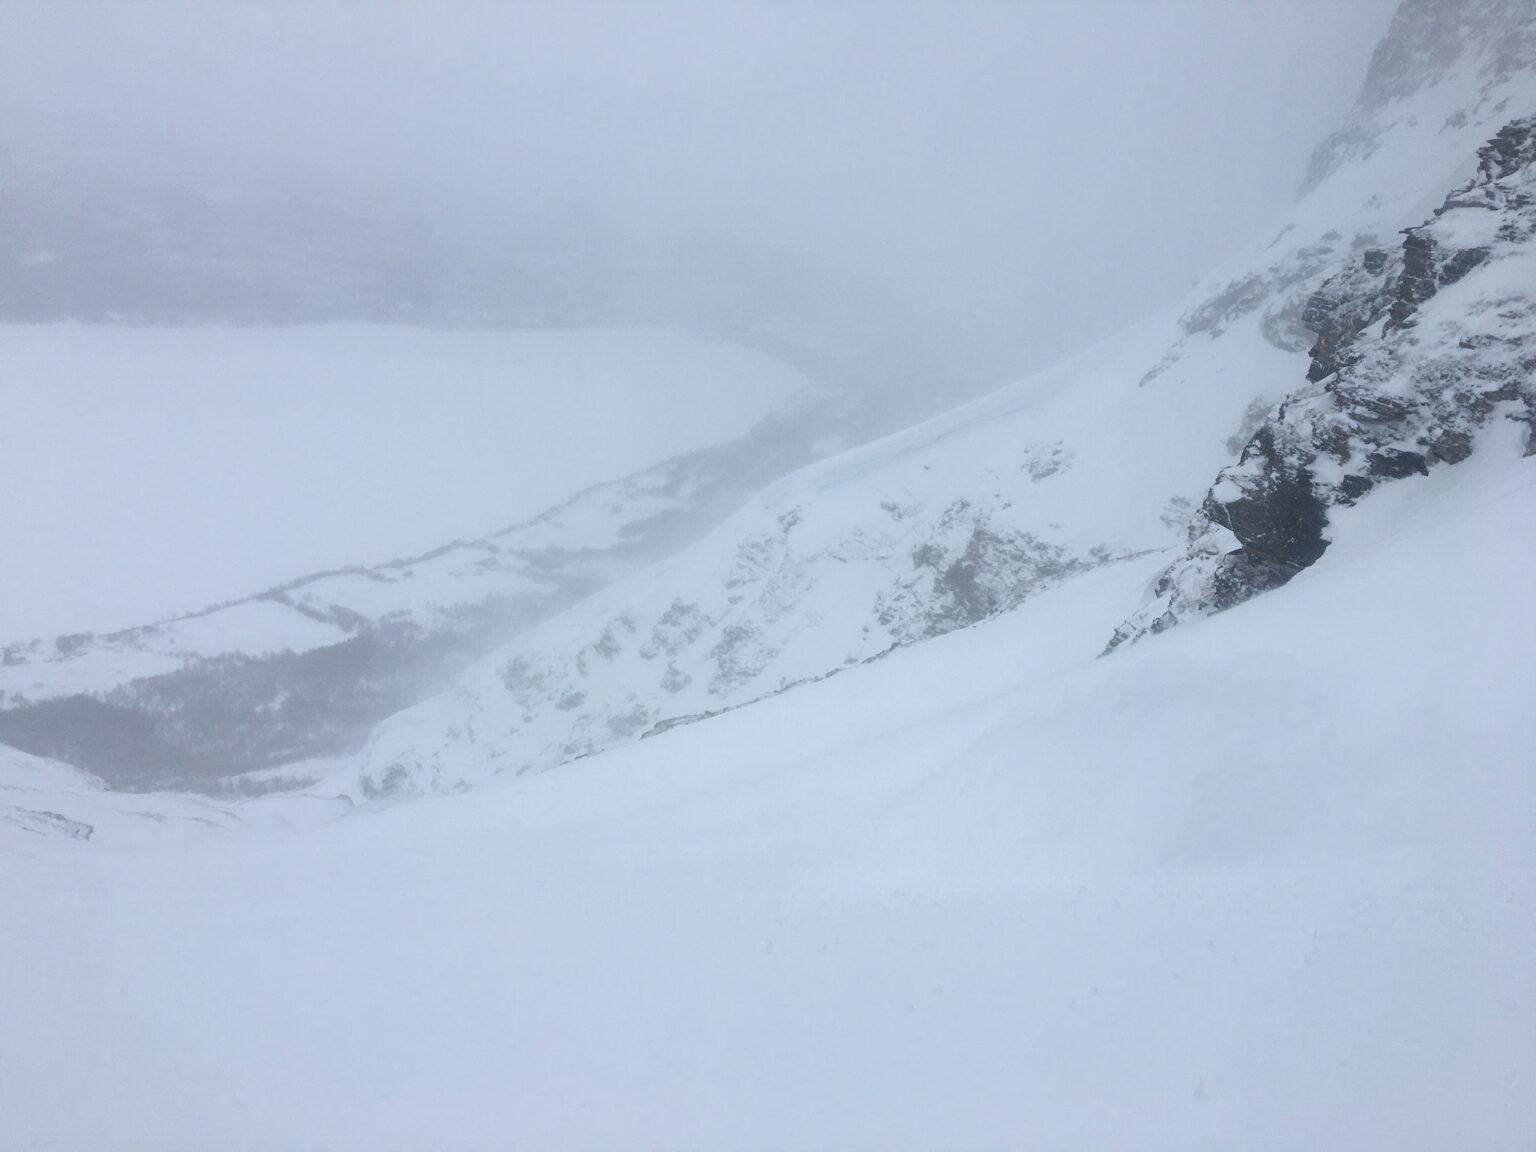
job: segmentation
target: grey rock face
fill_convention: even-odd
[[[1152,602],[1115,630],[1108,649],[1162,631],[1185,619],[1224,609],[1284,583],[1320,558],[1328,545],[1328,509],[1357,502],[1378,485],[1464,461],[1474,450],[1479,430],[1497,418],[1536,424],[1536,281],[1512,288],[1508,278],[1491,280],[1485,290],[1460,298],[1456,308],[1433,313],[1426,306],[1450,286],[1501,260],[1530,257],[1536,244],[1536,123],[1536,117],[1510,122],[1481,152],[1479,176],[1447,197],[1432,221],[1408,231],[1400,258],[1362,258],[1322,286],[1307,311],[1319,334],[1307,385],[1291,395],[1252,437],[1237,463],[1223,470],[1206,496],[1184,555],[1159,578]],[[1396,277],[1384,281],[1383,273],[1396,266]]]
[[[1378,249],[1367,249],[1358,260],[1325,281],[1309,299],[1302,315],[1302,324],[1315,335],[1307,379],[1315,382],[1338,371],[1359,333],[1386,314],[1395,299],[1395,281],[1403,265],[1402,254]]]

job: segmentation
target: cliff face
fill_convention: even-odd
[[[1536,116],[1510,122],[1479,153],[1478,175],[1448,196],[1431,221],[1407,230],[1398,254],[1369,253],[1329,280],[1308,305],[1307,320],[1319,333],[1306,386],[1287,396],[1249,440],[1237,463],[1220,471],[1191,527],[1188,549],[1159,579],[1152,602],[1115,631],[1110,648],[1203,614],[1227,608],[1286,582],[1318,559],[1329,545],[1329,509],[1352,505],[1383,484],[1467,459],[1491,424],[1510,420],[1524,425],[1525,452],[1536,451],[1531,431],[1536,408]]]

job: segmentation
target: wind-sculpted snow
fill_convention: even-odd
[[[1308,311],[1321,332],[1308,385],[1289,395],[1246,445],[1239,462],[1222,470],[1192,524],[1187,552],[1159,579],[1152,601],[1116,631],[1111,648],[1282,585],[1318,559],[1330,544],[1329,509],[1356,503],[1384,483],[1464,461],[1490,436],[1500,449],[1508,438],[1484,431],[1497,423],[1524,426],[1524,451],[1536,451],[1536,148],[1536,117],[1510,123],[1480,152],[1479,176],[1450,194],[1432,221],[1407,231],[1400,256],[1353,266],[1326,283]]]

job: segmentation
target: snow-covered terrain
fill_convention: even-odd
[[[759,485],[837,444],[838,418],[814,385],[783,363],[739,347],[650,330],[562,333],[437,332],[352,326],[271,330],[115,330],[0,327],[5,391],[0,481],[8,495],[7,603],[24,620],[82,596],[109,607],[217,588],[243,570],[243,588],[278,563],[335,558],[363,540],[423,539],[419,523],[493,525],[510,511],[526,517],[489,535],[461,538],[400,560],[322,570],[204,610],[117,632],[17,637],[0,646],[0,740],[67,759],[123,787],[214,782],[354,746],[372,723],[441,687],[477,655],[554,610],[696,537]],[[102,570],[97,553],[137,557],[137,565]],[[172,553],[132,545],[140,531],[160,540]]]
[[[1379,257],[1378,280],[1393,281],[1399,229],[1418,226],[1477,168],[1477,148],[1536,99],[1536,50],[1529,11],[1494,0],[1452,5],[1410,0],[1378,49],[1349,123],[1319,149],[1302,200],[1252,249],[1234,257],[1163,314],[1073,360],[922,425],[755,490],[825,452],[849,430],[846,413],[800,407],[723,446],[674,457],[602,486],[498,535],[458,542],[411,560],[296,580],[212,614],[114,634],[9,644],[0,673],[0,741],[72,762],[124,787],[183,785],[219,791],[317,779],[311,761],[359,752],[323,785],[359,800],[473,787],[493,777],[554,766],[682,720],[714,714],[1009,609],[1045,588],[1125,557],[1181,547],[1215,476],[1308,377],[1319,290]],[[676,551],[719,522],[710,538]]]
[[[1306,386],[1318,321],[1308,313],[1313,299],[1342,272],[1376,255],[1388,284],[1399,270],[1397,230],[1423,221],[1478,163],[1478,148],[1503,125],[1494,109],[1536,106],[1536,70],[1484,71],[1483,43],[1474,37],[1445,73],[1372,114],[1373,147],[1323,174],[1272,238],[1201,283],[1180,306],[1066,363],[904,432],[809,467],[776,484],[691,549],[575,605],[491,652],[448,692],[382,723],[359,758],[325,782],[357,799],[461,790],[499,776],[546,768],[845,669],[900,646],[977,622],[1104,564],[1181,545],[1213,480],[1262,426],[1271,408]],[[1427,307],[1417,334],[1399,334],[1375,371],[1378,388],[1408,394],[1456,372],[1510,395],[1465,424],[1524,412],[1536,392],[1512,377],[1529,337],[1530,230],[1516,230],[1444,300]],[[1441,233],[1469,215],[1487,231],[1501,227],[1484,205],[1440,217]],[[1390,70],[1378,63],[1361,99],[1365,110]],[[1439,430],[1451,417],[1425,399],[1426,422]],[[1526,211],[1510,206],[1500,220],[1513,228]],[[1507,178],[1523,188],[1529,168]],[[1513,307],[1520,315],[1488,327]]]
[[[743,347],[656,329],[496,332],[343,324],[273,328],[161,328],[0,324],[0,485],[8,495],[3,518],[8,562],[0,571],[0,638],[9,641],[65,633],[110,632],[233,599],[310,572],[412,555],[533,517],[582,489],[738,435],[812,384],[792,367]],[[145,539],[158,541],[162,554],[135,546]],[[110,562],[114,580],[95,575]]]
[[[891,436],[832,454],[828,408],[790,407],[726,442],[646,465],[501,532],[397,563],[325,573],[155,628],[5,648],[0,774],[0,1145],[27,1148],[962,1148],[1525,1152],[1536,1143],[1536,606],[1528,579],[1536,561],[1536,9],[1504,0],[1405,0],[1345,127],[1322,146],[1296,211],[1167,312],[1048,371]],[[193,782],[207,795],[120,789]]]
[[[1196,1149],[1525,1149],[1536,1130],[1536,778],[1529,772],[1536,619],[1526,580],[1536,545],[1507,526],[1536,523],[1536,469],[1507,434],[1464,465],[1405,480],[1351,511],[1328,555],[1280,592],[1100,661],[1104,623],[1153,575],[1155,557],[1104,568],[1037,596],[1015,612],[776,699],[497,790],[367,813],[298,835],[187,833],[169,806],[163,844],[131,849],[119,814],[87,842],[12,830],[1,876],[0,1110],[10,1148],[263,1149],[565,1147]],[[99,796],[59,815],[88,822],[112,800]]]
[[[1479,430],[1494,422],[1524,425],[1528,453],[1536,449],[1536,118],[1511,121],[1480,152],[1479,176],[1451,193],[1430,222],[1408,230],[1400,252],[1374,248],[1326,282],[1308,303],[1306,318],[1319,335],[1306,385],[1288,394],[1249,439],[1237,461],[1221,471],[1190,525],[1187,550],[1158,581],[1155,598],[1115,632],[1114,645],[1166,630],[1183,619],[1224,608],[1282,585],[1326,551],[1333,537],[1332,510],[1357,504],[1384,484],[1464,461],[1474,453]]]

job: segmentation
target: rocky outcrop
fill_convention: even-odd
[[[1379,485],[1464,460],[1474,451],[1480,430],[1496,419],[1536,422],[1536,117],[1512,122],[1481,150],[1478,177],[1449,195],[1432,220],[1407,232],[1399,257],[1369,252],[1322,287],[1307,310],[1318,335],[1307,385],[1286,398],[1246,445],[1238,462],[1221,472],[1191,524],[1189,546],[1157,582],[1151,602],[1115,631],[1109,650],[1202,614],[1219,611],[1283,584],[1321,557],[1329,543],[1329,508],[1354,504]],[[1465,281],[1465,291],[1442,309],[1449,288]]]
[[[1385,314],[1394,301],[1395,284],[1403,266],[1402,253],[1370,247],[1344,270],[1330,277],[1309,297],[1300,321],[1314,336],[1307,379],[1315,382],[1335,373],[1343,366],[1345,355],[1361,331]]]

